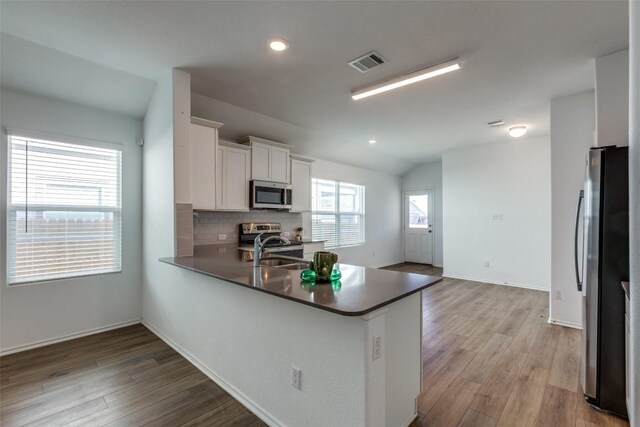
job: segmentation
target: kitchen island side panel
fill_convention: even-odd
[[[157,333],[224,383],[250,409],[270,425],[297,426],[365,426],[365,352],[366,322],[357,317],[341,316],[248,289],[194,272],[158,263],[164,272],[163,279],[148,284],[148,300],[145,307],[144,322]],[[291,367],[302,369],[301,391],[291,385]]]

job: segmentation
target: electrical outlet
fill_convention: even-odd
[[[503,218],[503,214],[501,213],[494,213],[493,216],[493,220],[496,221],[502,221]]]
[[[485,261],[484,266],[485,268],[489,268],[490,266],[490,261]]]
[[[555,299],[558,300],[563,300],[563,291],[561,290],[556,290],[555,293]]]
[[[302,371],[298,368],[292,366],[292,386],[300,390],[301,388],[301,379]]]
[[[227,239],[227,235],[225,234],[218,234],[217,239],[220,240],[225,240]]]
[[[380,336],[375,336],[373,339],[373,351],[372,360],[374,361],[381,357],[382,353],[382,337]]]
[[[283,233],[283,237],[287,238],[291,236],[291,233],[287,231],[286,231],[284,232]]]

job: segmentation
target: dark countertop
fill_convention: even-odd
[[[300,278],[300,271],[266,266],[254,268],[251,261],[252,257],[251,252],[238,250],[237,245],[231,244],[199,246],[194,248],[194,255],[189,257],[173,257],[161,258],[160,261],[220,279],[238,285],[345,316],[362,316],[442,281],[441,277],[391,271],[344,264],[336,264],[342,274],[339,287],[326,284],[306,285]]]
[[[627,298],[630,299],[630,282],[626,282],[624,281],[622,282],[621,283],[622,287]]]

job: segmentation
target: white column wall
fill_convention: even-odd
[[[550,315],[550,321],[559,324],[578,328],[582,328],[582,316],[581,293],[577,290],[574,263],[574,232],[578,195],[584,184],[586,169],[586,155],[593,144],[595,125],[595,98],[594,91],[581,93],[551,100],[551,189],[552,225]],[[557,292],[562,292],[562,300],[557,297]]]

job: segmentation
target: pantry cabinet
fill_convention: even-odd
[[[291,175],[292,195],[291,212],[307,212],[311,211],[312,200],[311,185],[313,160],[299,156],[291,155]]]

